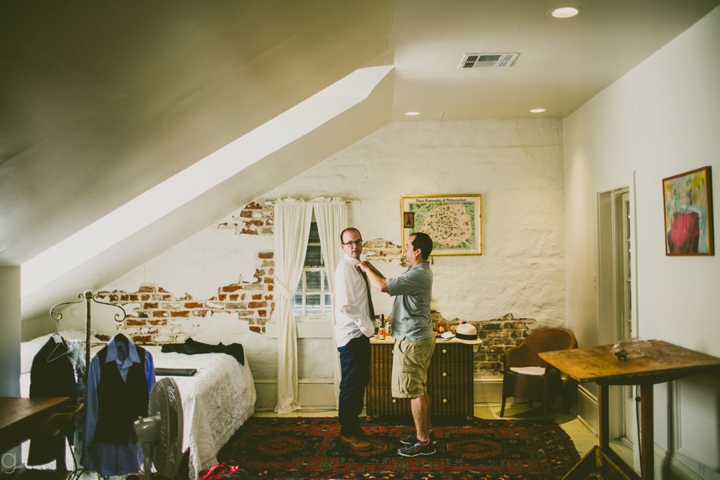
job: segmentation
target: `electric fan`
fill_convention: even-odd
[[[142,449],[145,457],[144,462],[144,468],[145,480],[150,480],[152,477],[151,468],[153,464],[157,472],[162,476],[171,477],[176,475],[180,467],[182,452],[183,424],[183,415],[180,394],[177,384],[173,379],[166,377],[156,382],[151,391],[148,410],[149,417],[145,418],[140,417],[134,423],[133,428],[135,433],[136,441],[142,442]]]

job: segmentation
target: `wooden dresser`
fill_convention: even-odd
[[[473,376],[473,345],[450,341],[437,341],[428,376],[428,389],[430,396],[430,414],[437,416],[474,416]],[[370,382],[366,391],[366,412],[369,417],[388,415],[411,415],[410,399],[393,399],[391,389],[391,378],[393,359],[393,339],[382,341],[371,338],[371,361]]]

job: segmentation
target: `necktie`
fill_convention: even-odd
[[[367,278],[366,273],[361,271],[362,272],[360,272],[365,282],[368,302],[369,310],[369,314],[370,318],[373,323],[375,322],[375,316],[374,309],[371,296],[371,292],[368,279]]]

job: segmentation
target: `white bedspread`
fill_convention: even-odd
[[[197,373],[191,377],[172,376],[179,388],[183,407],[184,430],[183,435],[183,449],[190,447],[190,479],[196,478],[199,472],[217,464],[216,456],[219,451],[236,431],[254,412],[256,394],[253,377],[247,361],[242,367],[233,356],[222,354],[211,354],[189,355],[174,353],[162,353],[160,347],[146,347],[152,354],[156,367],[173,368],[197,368]]]

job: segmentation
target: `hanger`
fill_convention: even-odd
[[[118,357],[119,360],[124,361],[129,353],[129,341],[127,337],[121,333],[118,333],[114,338],[116,344]]]
[[[70,351],[67,347],[62,336],[61,337],[57,331],[51,335],[55,342],[55,346],[48,356],[46,361],[49,363],[69,354]],[[60,348],[60,353],[56,354],[56,353]],[[64,348],[64,351],[61,349]]]
[[[62,337],[59,333],[59,324],[60,320],[59,319],[55,320],[54,318],[55,326],[55,331],[52,335],[52,337],[56,344],[58,344],[62,343],[64,339]]]
[[[67,348],[62,352],[54,356],[55,352],[65,344],[62,343],[58,343],[53,350],[48,356],[47,361],[49,363],[69,354],[69,350]]]

